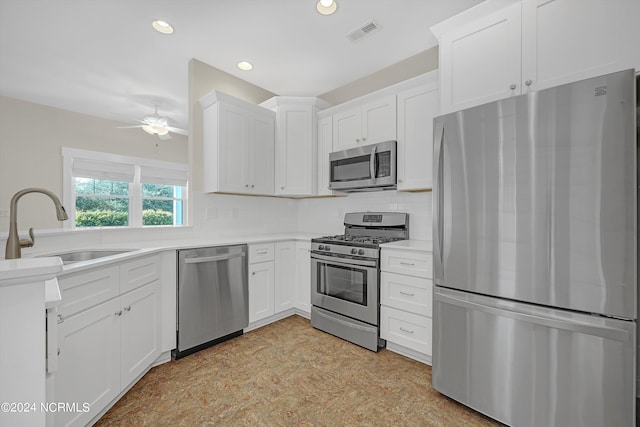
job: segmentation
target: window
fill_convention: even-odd
[[[126,227],[168,225],[184,225],[186,207],[187,166],[182,164],[130,157],[75,149],[63,148],[64,203],[71,217],[76,217],[74,222],[69,221],[69,227]]]

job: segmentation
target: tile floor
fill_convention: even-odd
[[[298,316],[292,316],[180,360],[170,362],[152,369],[112,408],[98,422],[95,426],[281,426],[494,426],[499,424],[431,390],[431,367],[386,350],[374,353],[310,327],[308,320]]]

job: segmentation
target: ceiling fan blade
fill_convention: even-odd
[[[169,126],[168,126],[165,128],[171,132],[172,132],[186,136],[188,136],[188,131],[183,129],[178,128]]]
[[[123,129],[134,128],[142,128],[143,125],[134,125],[132,126],[118,126],[117,128]]]

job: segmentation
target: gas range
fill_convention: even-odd
[[[312,239],[311,251],[323,252],[329,254],[350,255],[373,258],[377,258],[380,244],[387,243],[399,240],[405,240],[401,237],[385,237],[363,236],[337,235]]]
[[[408,239],[409,230],[408,223],[408,213],[383,213],[361,212],[359,213],[347,213],[344,220],[345,234],[315,238],[311,240],[312,244],[311,250],[328,254],[349,255],[372,258],[379,258],[379,246],[384,243]]]
[[[408,213],[381,213],[361,212],[359,213],[346,213],[344,223],[346,232],[342,235],[328,236],[311,239],[311,323],[313,327],[332,334],[374,351],[385,346],[385,341],[379,338],[379,308],[380,244],[409,238]]]

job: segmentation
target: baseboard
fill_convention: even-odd
[[[294,308],[291,308],[284,311],[275,314],[266,318],[250,323],[247,328],[244,329],[244,333],[254,330],[290,316],[296,313]]]
[[[386,348],[391,351],[404,356],[425,364],[432,366],[432,360],[431,356],[425,354],[406,347],[404,346],[387,341]]]
[[[168,362],[172,360],[171,355],[171,350],[161,354],[152,364],[151,366],[152,368],[163,364]]]

